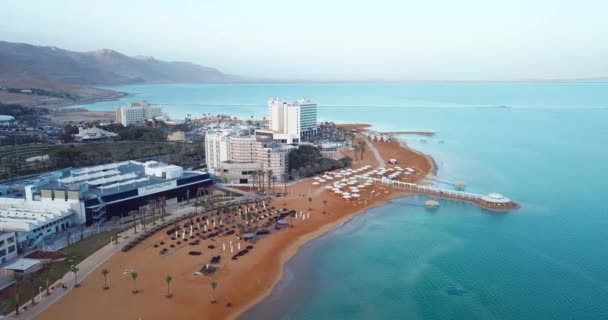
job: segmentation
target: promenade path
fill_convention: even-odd
[[[385,166],[385,162],[380,153],[375,147],[369,140],[368,138],[363,136],[363,139],[366,143],[368,147],[372,152],[377,161],[380,168],[384,168]]]
[[[51,305],[56,302],[72,290],[79,290],[74,287],[74,277],[73,273],[69,272],[60,279],[51,285],[54,289],[48,297],[43,287],[42,295],[38,295],[35,300],[39,303],[33,306],[28,302],[27,304],[27,310],[21,311],[19,316],[15,316],[14,312],[10,314],[7,318],[12,319],[33,319]],[[78,276],[78,281],[81,282],[93,273],[101,265],[115,254],[121,251],[122,247],[129,242],[129,239],[137,235],[131,227],[123,233],[118,244],[110,243],[110,239],[108,239],[108,244],[88,257],[75,267],[79,268]],[[171,212],[170,217],[181,217],[195,209],[190,205],[185,205],[177,208]],[[66,285],[68,289],[61,289],[62,284]],[[141,230],[143,226],[139,225],[137,230]]]

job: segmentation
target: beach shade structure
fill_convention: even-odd
[[[412,172],[416,171],[415,170],[409,167],[407,167],[406,170]]]
[[[316,180],[320,180],[322,178],[318,177],[315,177],[312,179]]]
[[[483,195],[482,200],[493,204],[505,204],[510,202],[512,201],[508,198],[498,193],[491,193],[486,196],[484,196]]]
[[[329,185],[324,187],[326,188],[324,189],[333,189],[333,187]]]
[[[361,188],[361,189],[366,187],[366,185],[365,184],[361,184],[357,186],[357,188]]]
[[[344,194],[343,197],[345,199],[350,199],[351,197],[351,195]]]
[[[454,185],[456,190],[464,190],[466,186],[464,181],[456,181]]]
[[[321,184],[318,182],[313,182],[312,185],[316,185],[314,186]]]
[[[360,196],[360,194],[352,194],[351,196],[355,198],[359,198]]]
[[[285,219],[281,219],[276,222],[280,225],[287,225],[287,221]]]
[[[437,201],[433,200],[429,200],[425,202],[425,204],[426,208],[431,210],[435,210],[439,208],[439,203]]]
[[[319,179],[318,182],[323,183],[327,181],[323,179]]]

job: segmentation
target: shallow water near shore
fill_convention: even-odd
[[[243,117],[264,115],[267,96],[277,96],[287,99],[309,96],[319,102],[319,113],[322,120],[371,123],[379,130],[436,131],[435,137],[407,135],[401,137],[408,145],[433,156],[439,167],[436,184],[445,186],[457,180],[466,181],[468,191],[483,193],[499,192],[517,201],[522,207],[519,211],[506,214],[489,213],[471,205],[440,200],[441,208],[434,214],[418,206],[426,197],[401,198],[386,206],[373,209],[305,246],[287,265],[284,278],[269,297],[244,315],[242,319],[404,319],[608,319],[608,254],[607,248],[608,211],[605,198],[608,176],[608,83],[428,83],[424,84],[395,84],[207,85],[135,86],[115,88],[124,91],[141,93],[124,101],[146,100],[166,104],[165,110],[175,117],[221,112]],[[90,109],[107,110],[120,103],[94,104]],[[502,106],[511,108],[480,108]]]

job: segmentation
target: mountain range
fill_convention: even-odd
[[[108,49],[103,49],[87,52],[79,52],[67,50],[51,46],[38,46],[29,44],[5,42],[0,41],[0,83],[7,81],[11,82],[39,80],[65,83],[75,85],[116,85],[142,83],[223,83],[236,81],[237,77],[227,75],[214,68],[202,66],[187,62],[168,62],[145,56],[128,56],[116,51]]]

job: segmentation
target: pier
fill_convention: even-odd
[[[516,210],[520,206],[510,199],[503,196],[497,193],[493,193],[486,195],[438,187],[421,185],[413,183],[404,182],[383,177],[384,178],[374,178],[359,176],[356,178],[362,181],[369,181],[393,187],[410,193],[431,196],[446,199],[471,203],[488,210],[505,212]]]

